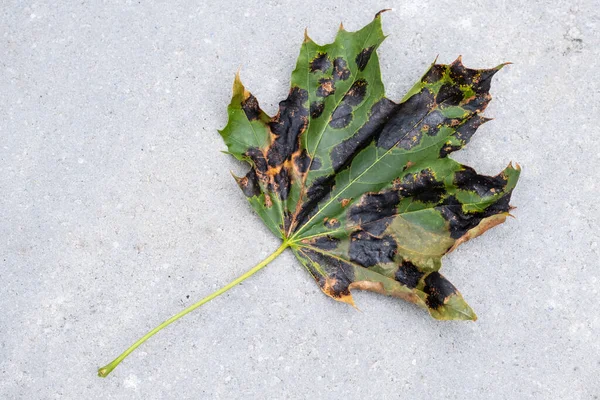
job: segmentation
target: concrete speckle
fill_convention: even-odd
[[[25,1],[6,2],[0,10],[0,349],[0,398],[7,399],[354,399],[387,398],[594,399],[600,396],[597,372],[600,368],[598,296],[600,221],[596,197],[600,178],[600,79],[600,9],[595,1],[439,1],[367,4],[359,0],[235,2],[103,2]],[[97,378],[96,371],[156,324],[233,279],[276,249],[279,243],[251,210],[229,173],[242,174],[244,166],[219,152],[225,148],[216,130],[224,126],[234,72],[241,66],[242,79],[268,113],[273,115],[287,90],[305,27],[316,42],[330,42],[341,20],[348,31],[363,27],[380,8],[396,7],[382,17],[384,30],[389,36],[379,50],[383,78],[389,98],[399,100],[437,55],[446,64],[462,54],[465,65],[479,68],[514,62],[497,74],[491,91],[494,99],[485,114],[496,119],[480,128],[468,147],[454,157],[486,174],[495,174],[513,159],[524,168],[513,198],[515,218],[462,246],[445,260],[443,272],[459,289],[480,317],[476,323],[440,323],[410,304],[371,293],[354,294],[362,313],[326,297],[289,252],[252,278],[149,340],[106,379]]]

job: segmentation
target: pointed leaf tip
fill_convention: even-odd
[[[306,27],[304,31],[304,43],[313,42],[313,40],[309,37],[308,32],[308,28]]]
[[[243,94],[245,88],[241,80],[240,72],[241,70],[241,65],[237,70],[235,74],[234,79],[232,91],[234,97],[237,95]]]
[[[394,9],[390,8],[386,8],[388,9],[383,9],[376,13],[375,18],[379,18],[381,15],[382,14],[388,11],[392,11]]]
[[[514,162],[510,161],[508,166],[507,168],[513,169],[517,171],[521,171],[521,167],[519,163],[515,162],[515,164],[513,167],[513,163]]]
[[[462,59],[462,55],[460,55],[450,64],[453,65],[460,65],[462,66],[463,64]]]

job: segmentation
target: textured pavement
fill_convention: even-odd
[[[0,399],[560,399],[597,399],[600,395],[599,233],[600,95],[600,8],[597,0],[564,2],[514,1],[436,1],[422,2],[308,1],[298,2],[249,0],[224,2],[124,2],[6,1],[0,10]],[[224,126],[234,72],[240,67],[243,82],[270,115],[276,112],[278,100],[285,98],[305,27],[317,43],[331,42],[341,20],[349,31],[365,26],[381,8],[395,7],[383,16],[383,30],[389,35],[379,52],[388,97],[398,101],[439,54],[439,62],[450,63],[461,53],[466,67],[491,67],[508,60],[514,63],[497,74],[491,90],[494,99],[485,114],[496,119],[480,128],[468,147],[453,157],[489,175],[501,171],[512,159],[524,168],[512,201],[515,217],[446,257],[443,272],[480,316],[476,323],[436,321],[412,304],[370,293],[353,292],[360,311],[326,297],[289,251],[252,278],[150,339],[104,380],[95,372],[156,324],[235,278],[279,247],[277,240],[253,213],[229,172],[242,173],[247,168],[220,152],[225,147],[216,130]]]

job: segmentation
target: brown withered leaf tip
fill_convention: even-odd
[[[466,241],[505,221],[511,208],[509,201],[521,169],[510,165],[496,176],[484,176],[448,156],[465,146],[479,127],[491,119],[481,116],[491,99],[489,92],[492,78],[506,63],[490,69],[471,69],[464,66],[460,57],[449,65],[434,63],[399,103],[386,98],[381,79],[377,49],[384,39],[379,12],[373,21],[359,31],[347,32],[341,24],[334,43],[318,45],[306,33],[292,78],[288,97],[280,102],[277,114],[271,118],[261,109],[256,98],[245,89],[237,74],[234,83],[232,100],[228,108],[229,121],[221,133],[231,155],[250,164],[249,173],[236,181],[254,209],[273,233],[282,239],[313,277],[324,293],[339,301],[354,304],[350,289],[361,289],[402,298],[427,309],[434,318],[472,320],[477,317],[455,287],[439,273],[442,257]]]

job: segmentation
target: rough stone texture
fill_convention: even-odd
[[[451,62],[459,53],[468,67],[489,67],[508,60],[515,63],[499,73],[491,91],[495,98],[486,114],[497,119],[481,128],[468,147],[455,157],[487,174],[497,173],[511,160],[521,163],[524,171],[513,197],[516,218],[467,244],[446,259],[444,271],[480,316],[476,323],[440,323],[410,304],[368,293],[354,294],[361,312],[325,297],[289,252],[248,281],[154,337],[104,380],[96,377],[96,370],[157,323],[234,278],[275,249],[279,243],[253,214],[228,171],[242,172],[242,166],[218,151],[225,148],[216,130],[224,126],[234,71],[241,65],[243,81],[270,114],[285,94],[306,25],[316,42],[330,42],[341,19],[349,31],[364,26],[379,9],[395,4],[345,0],[288,2],[247,0],[208,4],[125,2],[4,2],[0,12],[0,253],[0,399],[238,399],[492,398],[497,399],[596,399],[600,394],[597,373],[600,368],[598,295],[600,120],[600,15],[597,0],[545,1],[402,2],[383,17],[384,31],[390,35],[380,50],[384,81],[390,98],[399,99],[438,54],[441,62]]]

